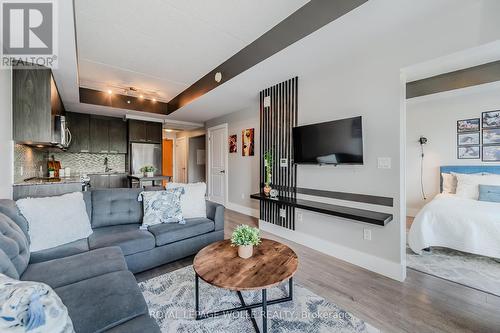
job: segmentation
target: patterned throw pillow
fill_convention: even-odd
[[[38,333],[67,333],[74,332],[73,324],[68,314],[67,309],[58,296],[48,285],[38,282],[14,280],[0,273],[0,332],[13,333],[29,332]]]
[[[142,229],[146,228],[153,225],[163,223],[177,223],[184,224],[185,222],[182,212],[180,198],[184,192],[184,188],[176,188],[163,191],[149,191],[141,192],[140,198],[143,202],[143,206],[144,214],[143,218]]]

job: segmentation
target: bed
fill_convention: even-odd
[[[486,202],[458,197],[452,194],[439,194],[420,211],[415,218],[408,234],[408,243],[413,252],[421,254],[423,250],[435,246],[449,248],[465,252],[496,258],[500,258],[500,203]],[[444,166],[440,168],[441,173],[448,173],[452,172],[466,174],[483,173],[500,174],[500,166]],[[443,181],[441,177],[441,190]]]

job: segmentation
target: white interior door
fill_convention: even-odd
[[[187,158],[186,139],[187,138],[183,137],[175,140],[175,159],[176,169],[175,178],[175,182],[182,183],[187,183]]]
[[[208,131],[209,148],[208,146],[209,153],[208,162],[209,162],[208,171],[209,175],[208,180],[208,194],[209,200],[226,205],[227,187],[227,124],[226,124],[211,128]]]

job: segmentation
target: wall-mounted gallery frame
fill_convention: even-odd
[[[480,118],[473,118],[469,119],[459,120],[457,122],[457,133],[470,132],[475,132],[480,130]]]
[[[496,110],[492,111],[482,112],[482,127],[483,129],[494,128],[500,128],[500,110]]]
[[[500,145],[494,145],[488,146],[488,145],[482,147],[482,161],[485,162],[499,162],[500,160]]]
[[[457,145],[459,146],[463,146],[480,145],[480,132],[478,131],[479,132],[474,132],[458,133],[457,136]]]
[[[461,146],[457,147],[457,158],[460,159],[479,159],[480,157],[480,146],[478,145],[476,146]]]

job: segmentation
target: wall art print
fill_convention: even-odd
[[[254,156],[254,128],[250,128],[252,129],[246,129],[242,131],[242,156]]]
[[[237,151],[237,135],[235,134],[229,136],[229,153],[236,153]]]
[[[471,118],[473,119],[469,119],[459,120],[457,122],[457,131],[458,133],[479,131],[480,129],[480,118]]]

